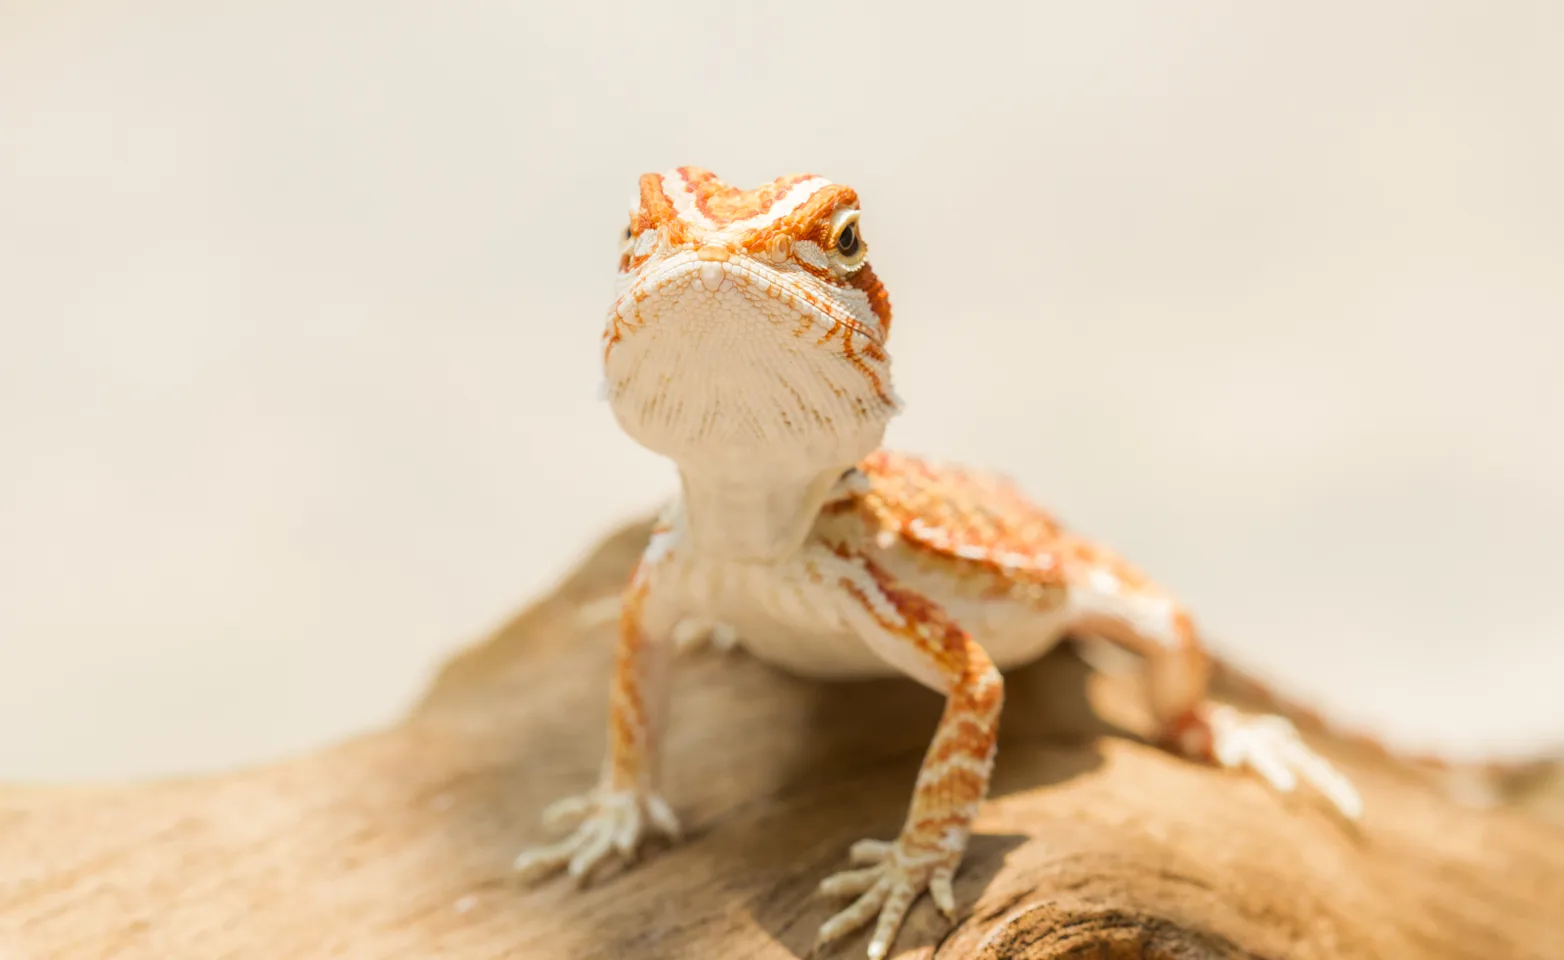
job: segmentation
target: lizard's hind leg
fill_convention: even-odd
[[[1125,561],[1100,548],[1082,543],[1067,552],[1066,574],[1069,584],[1072,633],[1095,635],[1137,655],[1145,664],[1149,704],[1162,744],[1178,753],[1229,768],[1248,768],[1281,792],[1292,792],[1300,779],[1314,787],[1350,820],[1361,814],[1361,799],[1349,780],[1305,744],[1290,721],[1278,715],[1248,716],[1231,707],[1213,703],[1207,699],[1212,660],[1200,642],[1189,615],[1175,599]]]

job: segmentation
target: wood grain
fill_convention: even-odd
[[[647,532],[640,523],[612,535],[554,591],[488,640],[453,658],[404,722],[285,763],[181,781],[93,786],[10,786],[0,789],[0,959],[309,960],[316,958],[785,958],[810,956],[815,929],[836,907],[812,891],[861,836],[893,837],[941,704],[910,681],[818,685],[791,678],[737,653],[694,652],[678,666],[667,771],[669,793],[691,836],[580,892],[562,881],[524,890],[508,873],[513,854],[542,835],[537,816],[545,803],[594,781],[604,739],[611,626],[584,633],[574,625],[578,605],[618,588]],[[1361,830],[1349,829],[1308,798],[1281,798],[1251,780],[1185,763],[1142,743],[1133,681],[1094,675],[1064,650],[1011,676],[995,783],[955,889],[965,916],[953,927],[920,901],[897,943],[898,956],[953,958],[1564,958],[1564,826],[1534,810],[1458,808],[1414,775],[1323,745],[1361,784],[1368,809]],[[861,957],[863,935],[820,954]]]

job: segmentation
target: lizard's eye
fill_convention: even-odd
[[[847,257],[852,257],[858,252],[859,244],[855,224],[848,224],[839,235],[835,246],[840,255]]]
[[[867,245],[862,238],[858,222],[860,211],[853,209],[841,209],[832,216],[830,251],[835,262],[844,269],[851,271],[861,265],[867,253]]]

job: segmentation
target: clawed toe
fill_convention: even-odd
[[[895,842],[866,839],[854,843],[849,850],[849,858],[851,862],[863,864],[876,864],[882,862],[895,851]]]
[[[719,653],[729,652],[737,646],[737,632],[727,624],[704,618],[691,618],[679,622],[673,629],[672,639],[677,650],[682,653],[688,653],[706,644]]]
[[[1208,716],[1212,758],[1224,768],[1249,768],[1279,792],[1289,793],[1295,790],[1301,780],[1315,789],[1349,820],[1357,820],[1363,811],[1361,797],[1350,781],[1304,742],[1293,725],[1284,718],[1277,716],[1247,717],[1231,707],[1217,706],[1210,709]]]
[[[864,839],[849,849],[849,860],[856,864],[872,864],[828,876],[818,887],[819,894],[835,897],[857,897],[852,903],[832,916],[818,929],[817,944],[822,946],[850,934],[878,918],[867,951],[870,960],[878,960],[886,956],[911,906],[924,890],[928,890],[938,909],[948,918],[954,918],[955,906],[952,883],[956,866],[949,855],[910,857],[900,854],[897,843]]]
[[[569,835],[560,841],[524,851],[515,859],[513,867],[524,882],[535,882],[562,870],[579,883],[586,883],[596,869],[614,856],[627,861],[633,859],[649,833],[658,833],[675,840],[680,832],[676,817],[660,796],[629,791],[612,792],[603,791],[557,801],[545,810],[543,817],[546,826],[555,830],[572,830]]]

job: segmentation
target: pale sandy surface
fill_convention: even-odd
[[[893,347],[908,414],[892,428],[896,445],[971,459],[1011,472],[1078,526],[1096,531],[1184,592],[1223,648],[1339,714],[1416,745],[1514,749],[1564,735],[1564,552],[1564,117],[1563,8],[1551,4],[1321,3],[1279,11],[1246,4],[1020,4],[977,21],[917,12],[919,5],[725,5],[311,2],[0,3],[0,778],[138,775],[218,768],[299,750],[388,719],[424,684],[430,666],[534,595],[599,534],[672,490],[669,468],[620,437],[596,393],[596,339],[624,209],[639,171],[696,162],[744,184],[802,168],[859,186],[876,264],[898,308]]]

